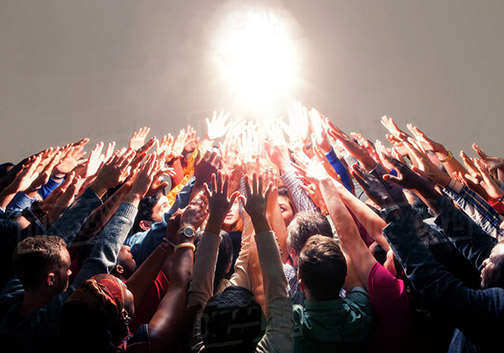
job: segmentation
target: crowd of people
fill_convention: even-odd
[[[462,151],[459,157],[411,123],[403,130],[389,117],[382,117],[386,140],[371,142],[359,133],[346,134],[321,113],[297,103],[289,107],[287,118],[261,124],[217,112],[206,121],[206,131],[198,133],[191,125],[174,135],[148,138],[151,129],[144,127],[133,133],[126,148],[100,142],[87,152],[88,138],[60,147],[49,147],[18,162],[0,164],[0,351],[5,352],[492,352],[501,345],[498,333],[504,329],[504,158],[489,156],[475,143],[473,158]]]

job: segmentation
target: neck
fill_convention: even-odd
[[[31,312],[35,310],[44,306],[50,302],[53,296],[42,290],[25,290],[24,296],[23,303],[20,309],[20,316],[26,316]]]

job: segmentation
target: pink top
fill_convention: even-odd
[[[370,270],[368,280],[368,290],[370,298],[370,302],[374,309],[376,314],[376,322],[372,346],[372,352],[403,352],[407,351],[408,343],[411,343],[412,322],[412,309],[410,305],[409,298],[403,281],[396,278],[384,267],[380,263],[376,262]]]

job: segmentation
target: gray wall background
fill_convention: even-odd
[[[115,140],[119,146],[125,146],[132,131],[144,125],[152,127],[151,135],[174,134],[188,124],[203,130],[203,119],[215,109],[227,108],[229,102],[208,61],[209,43],[223,15],[234,6],[268,8],[288,15],[296,28],[293,39],[303,52],[299,59],[302,80],[293,97],[308,107],[315,107],[347,131],[358,131],[371,139],[384,138],[385,131],[378,121],[385,113],[405,128],[406,122],[413,122],[458,154],[460,148],[470,152],[471,142],[477,142],[491,154],[504,155],[501,145],[504,109],[504,40],[504,1],[429,0],[415,1],[393,0],[368,0],[258,1],[240,2],[197,0],[190,1],[86,0],[0,0],[0,161],[16,161],[48,146],[62,145],[88,135],[92,143]]]

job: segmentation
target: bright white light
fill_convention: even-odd
[[[216,48],[217,61],[221,75],[228,92],[233,98],[233,108],[241,110],[246,113],[262,116],[270,116],[285,108],[291,89],[296,81],[295,62],[295,52],[285,27],[277,16],[272,13],[248,11],[232,13],[228,19],[222,25],[217,37]]]

